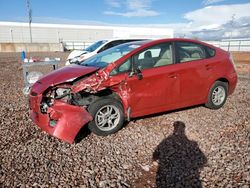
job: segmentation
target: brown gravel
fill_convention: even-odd
[[[216,111],[200,106],[133,120],[118,133],[107,137],[100,137],[90,134],[78,143],[70,145],[48,135],[44,133],[32,123],[28,115],[27,99],[22,93],[22,73],[20,69],[20,63],[16,54],[0,54],[0,81],[1,85],[0,104],[1,108],[0,115],[0,187],[157,187],[169,187],[173,186],[188,187],[194,186],[213,187],[249,187],[250,181],[250,79],[240,78],[236,91],[228,100],[224,107]],[[54,57],[55,53],[50,53],[36,55]],[[59,56],[65,59],[68,54],[56,53]]]
[[[234,60],[239,64],[241,63],[246,64],[250,64],[250,52],[248,51],[244,52],[232,52]]]

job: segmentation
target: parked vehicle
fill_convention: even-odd
[[[223,50],[205,43],[194,40],[184,39],[163,39],[151,41],[140,41],[123,44],[102,52],[90,58],[79,65],[73,65],[62,68],[51,73],[37,81],[33,86],[29,96],[30,114],[32,119],[41,129],[54,136],[70,143],[72,143],[80,129],[86,125],[94,134],[105,136],[116,132],[123,127],[124,121],[133,118],[195,105],[203,104],[207,107],[213,109],[218,109],[222,107],[226,101],[227,97],[232,94],[235,89],[237,81],[237,76],[232,59],[229,53]]]
[[[142,39],[110,39],[108,40],[101,40],[96,42],[88,47],[84,50],[74,50],[70,53],[68,57],[65,65],[76,64],[78,64],[83,61],[93,56],[94,55],[110,48],[124,43],[130,42],[144,40]]]

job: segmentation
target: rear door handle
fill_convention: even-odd
[[[208,64],[209,65],[204,66],[206,67],[206,70],[210,70],[214,67],[213,66]]]
[[[176,79],[177,77],[177,75],[175,74],[171,74],[167,77],[169,78]]]

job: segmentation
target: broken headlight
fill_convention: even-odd
[[[75,64],[79,62],[79,58],[78,60],[79,57],[74,57],[76,58],[73,58],[69,60],[70,64]]]
[[[47,113],[48,108],[52,106],[54,102],[54,99],[49,97],[44,97],[43,100],[40,105],[40,109],[42,113]]]
[[[62,98],[68,95],[69,93],[70,95],[71,89],[67,88],[57,88],[55,91],[55,98],[58,99]]]
[[[53,106],[55,100],[57,99],[61,99],[69,95],[70,95],[71,89],[67,88],[54,88],[52,89],[51,89],[45,94],[41,103],[40,108],[42,113],[47,113],[48,108],[52,106]],[[66,99],[67,101],[67,98]]]

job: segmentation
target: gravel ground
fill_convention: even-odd
[[[0,79],[1,87],[0,104],[1,108],[0,115],[0,187],[157,187],[192,187],[249,187],[250,181],[250,79],[240,78],[236,91],[228,100],[224,107],[216,111],[207,109],[202,106],[195,107],[138,119],[131,121],[119,133],[105,137],[100,137],[90,134],[81,139],[79,143],[70,145],[48,135],[44,133],[32,123],[29,117],[27,99],[22,93],[22,74],[18,57],[14,54],[0,54]],[[66,54],[56,54],[65,59]],[[43,56],[46,54],[37,54]]]

